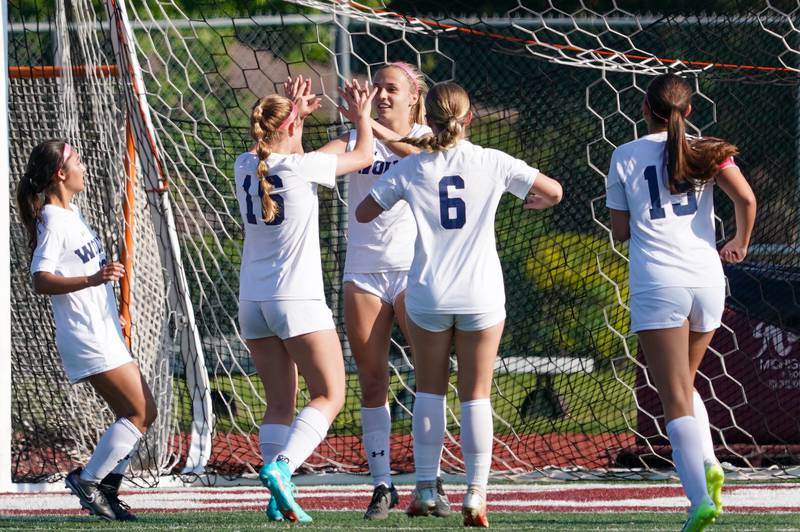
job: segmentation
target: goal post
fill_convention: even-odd
[[[10,326],[11,292],[5,287],[10,287],[10,254],[4,252],[0,263],[0,325],[0,491],[9,491],[11,487],[11,436],[12,432],[11,417],[11,345]],[[7,2],[3,0],[0,4],[0,43],[4,52],[0,55],[0,205],[5,207],[9,201],[9,174],[10,176],[7,108],[8,98],[8,59],[6,51],[8,47],[7,25],[8,20]],[[0,251],[9,249],[10,231],[9,209],[0,206]]]

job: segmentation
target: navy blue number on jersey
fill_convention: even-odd
[[[458,175],[452,176],[444,176],[439,182],[440,219],[442,227],[446,229],[459,229],[464,226],[466,219],[466,206],[464,202],[461,198],[450,198],[448,195],[448,187],[452,187],[458,190],[464,189],[465,185],[464,180]],[[451,216],[451,209],[455,209],[455,216]]]
[[[246,175],[243,182],[243,188],[245,192],[246,214],[247,222],[254,225],[259,222],[254,212],[254,207],[252,197],[250,194],[250,188],[252,181],[252,175]],[[271,226],[280,225],[284,220],[284,200],[282,196],[278,194],[270,194],[269,196],[277,205],[278,211],[274,219],[270,222],[263,222],[267,225]],[[266,180],[275,188],[280,188],[284,186],[279,176],[276,175],[266,176]],[[263,191],[261,187],[257,185],[259,198],[263,198]]]
[[[666,217],[665,209],[661,206],[661,202],[657,170],[655,166],[647,166],[644,171],[644,178],[647,182],[650,196],[651,207],[649,211],[651,219],[662,219]],[[685,193],[687,197],[687,203],[675,202],[671,203],[673,212],[678,216],[685,216],[694,214],[697,210],[697,201],[695,192],[689,183],[682,183],[679,188],[679,193]]]

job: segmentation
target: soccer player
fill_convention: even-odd
[[[375,159],[372,164],[350,174],[347,194],[348,214],[348,240],[343,282],[344,286],[345,322],[349,343],[357,366],[361,390],[361,417],[364,449],[375,489],[363,518],[372,520],[387,519],[389,509],[398,504],[398,494],[392,483],[390,448],[391,418],[387,399],[389,387],[388,361],[392,327],[395,319],[407,339],[404,302],[408,271],[412,261],[416,226],[408,205],[402,201],[369,223],[360,225],[355,218],[355,208],[368,194],[373,183],[406,155],[419,152],[418,148],[405,143],[387,142],[405,137],[416,138],[431,132],[425,123],[424,99],[427,89],[424,77],[417,68],[405,62],[391,62],[377,71],[374,77],[374,85],[378,90],[374,102],[377,119],[372,120]],[[357,139],[356,131],[351,131],[320,149],[324,152],[341,153],[352,149]],[[435,515],[444,517],[450,514],[449,502],[443,489],[441,477],[437,475],[437,505]],[[356,118],[346,111],[344,116],[353,122]]]
[[[28,244],[32,254],[31,268],[34,292],[51,296],[56,332],[56,343],[69,383],[88,382],[107,403],[117,419],[102,435],[88,463],[66,475],[66,486],[79,498],[81,506],[103,519],[127,521],[137,519],[126,504],[118,498],[118,490],[134,449],[157,415],[156,404],[148,386],[131,356],[123,336],[112,283],[125,275],[123,264],[108,261],[102,241],[86,223],[76,205],[72,203],[74,196],[83,191],[86,168],[76,150],[64,140],[52,139],[41,143],[32,150],[17,190],[19,216],[28,236]]]
[[[434,86],[426,97],[427,119],[434,133],[418,138],[405,138],[401,140],[425,151],[404,158],[378,180],[356,210],[356,219],[365,224],[404,199],[409,204],[417,226],[415,251],[408,277],[406,308],[411,345],[415,354],[417,391],[412,425],[417,488],[408,515],[428,515],[435,509],[437,468],[441,457],[445,428],[444,406],[449,377],[449,354],[453,341],[458,361],[458,393],[461,404],[461,440],[468,485],[462,508],[464,526],[488,527],[486,508],[486,490],[491,463],[493,429],[490,395],[493,370],[505,319],[505,296],[502,272],[496,248],[494,229],[495,211],[505,191],[527,200],[526,208],[541,209],[559,203],[562,193],[560,185],[525,163],[502,152],[477,146],[464,139],[472,117],[469,95],[456,83],[441,83]]]
[[[685,80],[673,73],[656,77],[648,86],[642,108],[650,133],[614,150],[607,181],[607,205],[610,209],[613,237],[621,242],[630,239],[630,269],[629,273],[631,328],[636,333],[663,407],[668,437],[673,450],[673,460],[691,506],[684,530],[699,531],[708,526],[722,512],[721,493],[724,474],[714,455],[707,413],[703,402],[693,387],[696,373],[715,331],[719,327],[724,307],[725,281],[720,259],[739,263],[746,255],[755,219],[756,203],[752,190],[731,157],[738,151],[730,144],[717,138],[691,138],[686,135],[685,120],[691,111],[691,88]],[[737,234],[717,252],[715,242],[713,187],[715,182],[734,203]]]
[[[251,111],[251,135],[255,143],[253,149],[237,157],[234,170],[237,196],[245,232],[240,276],[239,315],[240,328],[265,389],[267,406],[259,432],[260,446],[265,464],[258,475],[272,494],[267,510],[267,518],[306,522],[312,520],[293,499],[291,476],[325,437],[330,424],[344,404],[345,380],[342,352],[332,316],[324,297],[319,238],[317,185],[334,187],[336,176],[367,166],[372,160],[372,138],[369,113],[375,91],[369,89],[348,91],[344,97],[357,117],[355,124],[361,134],[352,151],[337,155],[316,152],[302,153],[303,119],[320,106],[320,100],[310,92],[310,81],[298,77],[285,85],[292,98],[272,95],[259,99]],[[294,413],[298,370],[305,380],[311,400],[295,418]]]

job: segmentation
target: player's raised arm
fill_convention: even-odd
[[[352,151],[338,154],[337,159],[336,174],[341,175],[355,171],[371,164],[373,160],[373,136],[370,121],[371,106],[377,90],[367,82],[364,87],[357,86],[343,93],[348,109],[354,115],[357,134],[356,141]]]

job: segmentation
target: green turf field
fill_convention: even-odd
[[[104,522],[82,516],[60,517],[28,517],[0,518],[0,529],[49,530],[77,530],[92,529],[133,531],[142,530],[196,530],[201,527],[207,531],[226,530],[235,531],[296,528],[324,530],[464,530],[459,515],[444,519],[436,518],[409,518],[399,512],[393,513],[388,520],[380,522],[367,522],[357,512],[314,512],[315,522],[308,525],[293,525],[282,523],[268,523],[260,512],[195,512],[191,513],[142,513],[137,523]],[[508,530],[680,530],[685,516],[678,513],[526,513],[497,512],[489,514],[491,530]],[[725,514],[709,530],[743,531],[747,530],[770,531],[800,530],[800,514],[765,514]]]

